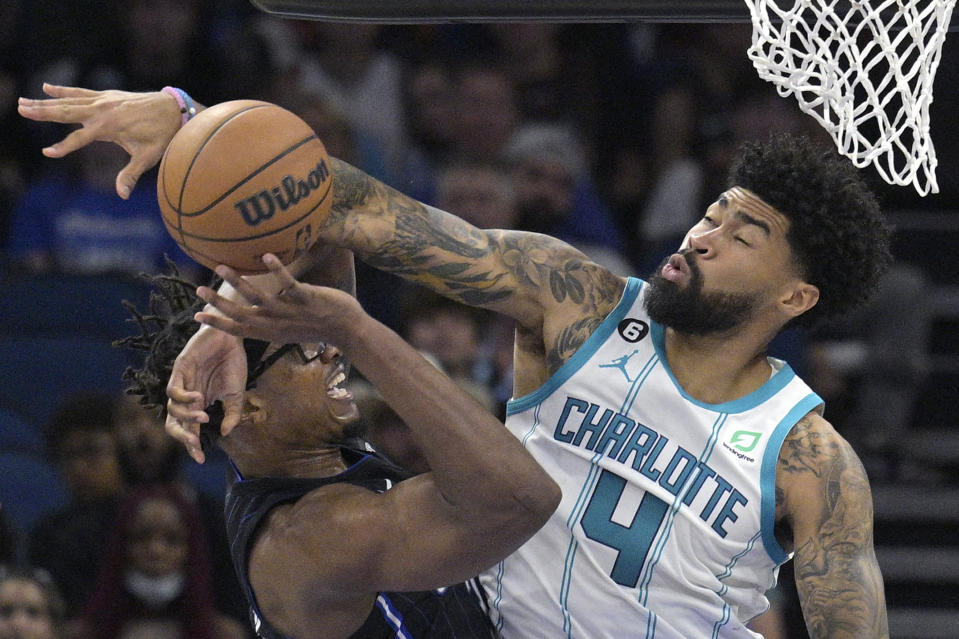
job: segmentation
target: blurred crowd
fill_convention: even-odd
[[[65,274],[91,276],[161,270],[167,255],[198,282],[210,275],[180,252],[163,228],[155,196],[155,172],[147,173],[126,202],[114,193],[114,178],[126,157],[112,145],[95,144],[63,160],[45,160],[40,149],[66,135],[62,126],[29,122],[16,115],[16,96],[41,97],[41,82],[102,89],[155,90],[167,85],[182,87],[203,105],[241,97],[272,101],[295,111],[314,128],[331,153],[404,192],[462,217],[481,228],[513,228],[557,235],[618,274],[644,277],[677,248],[686,231],[724,188],[729,164],[739,144],[785,130],[832,143],[816,123],[757,76],[746,56],[751,27],[743,24],[484,24],[407,25],[339,24],[277,19],[240,0],[3,1],[0,15],[0,279]],[[58,400],[56,410],[35,429],[45,437],[44,454],[64,482],[66,497],[25,531],[8,524],[0,544],[0,563],[38,568],[0,573],[0,637],[243,637],[244,612],[227,553],[216,490],[205,489],[156,419],[118,394],[93,388]],[[873,473],[894,472],[889,443],[909,422],[911,403],[924,374],[925,273],[896,267],[873,308],[815,337],[786,334],[775,345],[827,400],[837,400],[831,421],[874,461]],[[500,416],[511,393],[512,325],[501,317],[458,306],[358,263],[358,294],[365,308],[405,337]],[[956,179],[940,175],[943,194],[928,201],[869,177],[888,206],[919,208],[956,198]],[[386,439],[406,428],[372,392],[361,396],[364,414]],[[912,341],[898,339],[899,326],[881,322],[891,308],[915,314]],[[49,630],[4,634],[9,619],[42,615]],[[400,462],[415,470],[423,464],[415,450],[396,452]],[[959,146],[939,138],[943,165]],[[4,603],[14,586],[28,603]],[[892,392],[903,399],[896,405],[874,400]]]

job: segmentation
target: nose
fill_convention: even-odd
[[[708,256],[715,252],[715,247],[713,239],[713,231],[708,231],[708,232],[697,234],[691,234],[689,238],[689,247],[701,256]]]

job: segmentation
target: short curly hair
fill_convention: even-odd
[[[838,317],[865,303],[875,291],[881,277],[891,262],[890,247],[891,230],[882,214],[876,197],[851,163],[831,149],[819,148],[807,138],[781,134],[772,136],[766,143],[746,143],[729,171],[729,187],[738,186],[754,193],[790,220],[786,238],[805,280],[819,288],[820,296],[817,305],[791,322],[809,329]]]

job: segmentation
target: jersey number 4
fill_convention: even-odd
[[[612,579],[619,584],[628,587],[637,587],[647,556],[668,509],[667,502],[649,493],[645,493],[629,526],[625,526],[612,520],[613,514],[626,486],[624,479],[604,469],[581,519],[581,525],[587,537],[617,550],[618,554],[610,574]]]

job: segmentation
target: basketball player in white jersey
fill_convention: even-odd
[[[508,314],[517,320],[513,399],[506,424],[563,488],[562,504],[542,530],[510,557],[482,575],[494,621],[506,637],[643,638],[756,637],[744,624],[769,606],[763,593],[775,583],[778,567],[792,557],[806,625],[812,638],[888,637],[882,578],[873,550],[873,513],[868,479],[855,453],[822,416],[822,402],[787,365],[766,356],[767,345],[786,325],[809,325],[847,311],[868,299],[888,261],[888,231],[875,200],[846,160],[786,137],[745,148],[728,185],[677,249],[646,281],[616,276],[553,237],[507,230],[479,230],[453,216],[417,202],[341,162],[333,161],[335,200],[321,240],[350,250],[373,266],[399,274],[457,300]],[[235,424],[233,394],[242,387],[246,366],[238,335],[301,328],[307,308],[289,308],[282,316],[228,302],[235,292],[228,286],[206,300],[218,309],[179,356],[170,386],[168,431],[201,460],[197,434],[205,406],[220,398],[226,406],[225,431]],[[20,102],[23,116],[85,125],[45,153],[58,158],[95,138],[113,140],[133,152],[130,166],[118,177],[118,193],[156,162],[178,125],[176,105],[170,96],[46,87],[53,100]],[[211,371],[211,355],[222,365]]]

